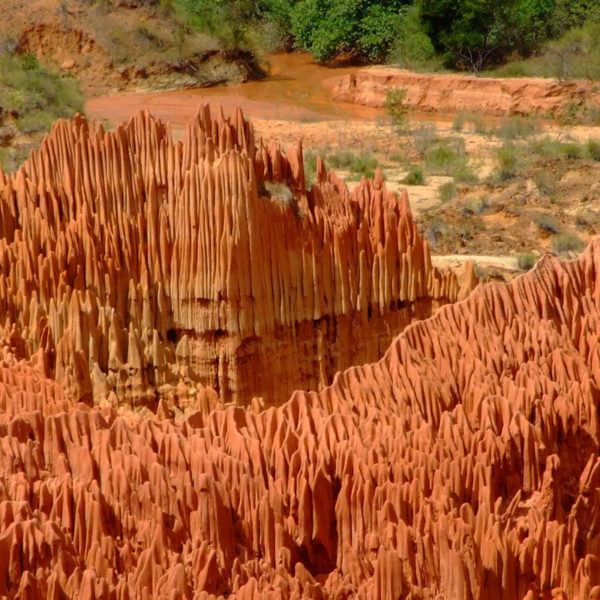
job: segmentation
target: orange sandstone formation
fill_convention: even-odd
[[[219,407],[204,393],[194,399],[196,411],[185,419],[149,418],[76,403],[61,387],[12,355],[24,341],[8,332],[2,344],[0,370],[0,598],[150,599],[267,598],[508,600],[597,599],[600,593],[600,389],[600,240],[594,241],[577,261],[563,263],[546,256],[535,270],[511,283],[481,286],[464,301],[443,307],[431,318],[407,327],[379,362],[347,370],[322,392],[295,392],[286,404],[259,412],[239,407]]]
[[[577,80],[560,82],[551,79],[535,78],[492,78],[450,74],[421,74],[390,67],[378,66],[361,69],[356,73],[347,74],[337,79],[332,92],[334,101],[383,108],[388,90],[406,89],[406,104],[412,108],[426,112],[455,113],[465,109],[496,116],[535,113],[543,114],[560,112],[569,104],[581,104],[589,102],[600,106],[600,97],[592,82]]]
[[[342,368],[379,359],[395,335],[414,319],[430,316],[436,307],[469,292],[474,280],[468,277],[461,291],[455,276],[432,269],[428,249],[412,221],[406,195],[399,198],[386,191],[381,175],[362,182],[350,196],[345,184],[319,163],[316,185],[307,191],[300,145],[284,155],[276,144],[255,146],[252,128],[238,111],[233,119],[212,118],[206,106],[188,127],[183,141],[174,142],[168,126],[144,113],[109,133],[78,116],[73,122],[58,122],[40,148],[19,171],[9,177],[0,173],[0,311],[14,356],[31,360],[48,377],[58,380],[74,400],[156,406],[161,399],[183,410],[194,402],[193,394],[205,386],[214,388],[222,400],[245,404],[258,395],[268,403],[283,403],[294,389],[320,389]]]

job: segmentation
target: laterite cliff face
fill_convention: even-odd
[[[600,593],[600,424],[598,415],[600,364],[600,241],[594,241],[579,260],[564,264],[550,257],[510,285],[482,285],[463,302],[442,307],[434,317],[407,327],[379,362],[346,370],[323,392],[296,392],[281,407],[264,410],[219,406],[212,394],[198,393],[194,413],[179,421],[78,404],[57,384],[13,356],[7,340],[0,352],[0,596],[27,598],[229,598],[498,599],[596,599]]]
[[[405,102],[411,109],[431,113],[455,113],[466,110],[496,116],[519,114],[560,114],[568,104],[579,105],[589,103],[596,106],[600,105],[600,95],[592,82],[581,80],[558,81],[551,79],[518,77],[514,78],[493,78],[470,75],[415,73],[388,66],[375,66],[362,69],[355,73],[345,74],[331,82],[333,101],[375,107],[384,107],[387,93],[391,90],[406,90]]]
[[[252,128],[238,111],[233,119],[212,118],[206,106],[188,127],[183,142],[174,142],[168,127],[144,113],[109,133],[81,118],[56,124],[39,149],[17,173],[9,177],[0,173],[0,313],[5,321],[4,335],[15,357],[27,359],[48,377],[60,382],[73,400],[153,408],[163,399],[169,407],[187,411],[204,388],[213,388],[222,401],[246,404],[260,396],[267,405],[285,402],[294,389],[321,389],[342,368],[379,359],[395,335],[413,320],[430,316],[438,306],[466,295],[473,286],[472,273],[460,289],[454,274],[438,272],[431,266],[428,247],[415,228],[406,199],[387,192],[381,177],[362,182],[350,196],[345,184],[319,164],[316,184],[307,192],[300,147],[283,154],[277,145],[255,145]]]

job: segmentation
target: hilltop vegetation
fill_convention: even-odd
[[[7,50],[0,55],[0,164],[6,169],[14,169],[25,157],[31,148],[50,127],[56,119],[70,117],[83,109],[84,99],[77,83],[73,77],[59,74],[41,67],[34,55],[27,53],[21,54]]]
[[[209,31],[234,47],[260,40],[265,45],[302,49],[311,53],[317,61],[324,62],[341,57],[368,62],[394,61],[413,68],[436,66],[478,72],[485,68],[501,66],[507,59],[528,58],[544,49],[553,50],[558,71],[572,57],[581,63],[581,55],[596,50],[597,35],[574,34],[565,38],[563,48],[555,42],[570,31],[600,20],[600,7],[595,0],[480,0],[333,0],[327,3],[316,0],[165,0],[178,11],[191,26]]]

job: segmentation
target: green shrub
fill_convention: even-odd
[[[416,4],[402,7],[396,33],[396,41],[392,44],[388,59],[390,62],[397,63],[406,68],[413,69],[429,61],[435,54],[435,49],[430,38],[427,34],[421,20],[419,5]]]
[[[579,143],[575,142],[568,142],[562,144],[561,149],[561,153],[565,158],[569,159],[579,159],[583,158],[584,153],[583,148]]]
[[[400,153],[395,153],[390,156],[390,160],[393,162],[403,164],[407,161],[407,157],[404,154]]]
[[[48,131],[51,127],[54,118],[52,114],[41,110],[30,110],[22,118],[17,119],[17,126],[23,133],[28,134],[38,132]]]
[[[516,256],[517,265],[519,269],[523,271],[527,271],[531,269],[535,264],[537,262],[538,256],[531,252],[527,252],[523,253],[518,253]]]
[[[596,161],[600,161],[600,140],[591,138],[586,141],[586,152],[588,156],[592,159]]]
[[[11,109],[17,114],[16,125],[23,134],[29,135],[47,132],[55,119],[72,117],[76,112],[83,112],[84,98],[75,80],[69,76],[62,76],[58,73],[42,68],[33,54],[6,52],[0,55],[0,106]],[[2,165],[7,168],[13,169],[17,161],[22,158],[23,152],[19,151],[3,153]]]
[[[557,189],[557,177],[551,171],[545,170],[540,170],[535,173],[533,177],[534,182],[540,193],[544,195],[549,196],[555,193]]]
[[[496,173],[499,179],[505,181],[514,178],[517,174],[522,161],[519,150],[515,145],[510,142],[505,142],[501,147],[496,149],[495,153]]]
[[[365,154],[367,155],[358,156],[350,163],[349,168],[351,172],[357,174],[364,175],[371,178],[374,176],[374,171],[378,164],[378,160],[370,154]]]
[[[410,131],[410,137],[411,139],[410,144],[420,158],[424,158],[425,154],[432,146],[440,141],[436,127],[431,122],[426,124],[423,124],[416,128]]]
[[[533,218],[534,222],[541,231],[543,231],[554,234],[558,232],[560,228],[559,224],[556,221],[551,215],[545,214],[540,214]]]
[[[476,198],[470,198],[465,201],[461,209],[462,214],[467,215],[481,215],[489,205],[489,201],[487,197],[484,196]]]
[[[578,227],[583,228],[593,225],[596,220],[596,216],[594,212],[587,208],[582,208],[577,211],[575,215],[575,222]]]
[[[449,170],[453,167],[458,159],[458,154],[456,151],[445,144],[440,144],[426,151],[425,156],[425,165],[428,171],[435,174],[447,175]]]
[[[265,182],[264,184],[266,192],[273,198],[277,198],[285,203],[290,203],[294,198],[293,192],[291,190],[285,183],[281,182]]]
[[[384,106],[389,117],[391,118],[393,126],[397,128],[402,128],[406,123],[407,114],[409,108],[405,101],[406,99],[407,89],[393,89],[387,91]]]
[[[452,129],[460,133],[464,128],[466,122],[467,114],[465,110],[458,112],[453,121],[452,125]]]
[[[553,248],[557,254],[568,254],[580,250],[583,246],[583,242],[576,235],[568,233],[563,233],[556,236],[553,240]]]
[[[539,126],[534,120],[526,117],[515,116],[513,117],[503,119],[502,124],[494,132],[496,136],[502,139],[512,141],[522,139],[529,137],[535,133]]]
[[[469,184],[476,184],[479,180],[477,175],[468,164],[462,163],[464,164],[459,164],[449,171],[449,175],[453,177],[456,183]]]
[[[425,185],[425,178],[424,173],[422,167],[416,165],[412,165],[407,174],[400,182],[409,185]]]
[[[565,105],[564,107],[556,116],[557,121],[562,125],[580,125],[584,124],[591,125],[596,125],[600,123],[600,106],[599,106],[590,102],[577,103],[571,102]]]
[[[457,196],[457,190],[456,186],[454,182],[448,182],[439,186],[438,191],[441,202],[445,203],[449,201]]]
[[[544,156],[559,156],[561,153],[561,149],[562,143],[558,140],[552,138],[548,135],[534,140],[531,145],[531,150],[537,154]]]
[[[314,184],[316,177],[317,153],[310,151],[304,152],[304,167],[305,179],[307,188],[310,188]]]
[[[589,149],[589,145],[584,146],[576,141],[563,142],[547,135],[532,142],[531,147],[532,151],[542,156],[557,157],[568,159],[583,159],[586,154],[590,155]],[[592,151],[593,153],[594,144],[592,144]]]
[[[479,112],[471,111],[469,115],[468,122],[472,125],[474,132],[480,135],[489,135],[491,131],[490,126],[486,122],[483,115]]]
[[[335,153],[327,154],[325,159],[328,164],[331,168],[338,169],[350,169],[350,166],[357,160],[357,156],[353,152],[349,151],[342,151]]]
[[[476,181],[476,177],[468,167],[468,158],[464,150],[464,143],[460,140],[451,145],[446,141],[436,144],[426,150],[424,156],[425,169],[432,174],[452,176],[456,178],[459,182],[470,183]]]
[[[427,229],[425,233],[426,240],[434,245],[440,240],[448,236],[450,231],[446,223],[438,216],[435,216],[429,223]]]

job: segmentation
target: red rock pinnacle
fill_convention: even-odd
[[[437,307],[471,290],[471,280],[461,292],[455,276],[432,269],[428,247],[415,228],[405,195],[399,198],[386,191],[381,175],[361,182],[352,195],[344,183],[320,164],[315,185],[307,192],[300,145],[284,155],[276,144],[255,146],[252,127],[238,110],[233,119],[212,118],[206,105],[189,126],[182,142],[174,142],[168,126],[144,113],[109,133],[80,117],[56,123],[40,148],[14,176],[0,175],[0,310],[14,329],[15,356],[36,360],[46,375],[62,383],[71,397],[87,402],[118,398],[120,403],[156,407],[163,396],[185,410],[197,388],[213,387],[222,400],[246,405],[256,396],[268,404],[284,402],[294,389],[322,389],[340,369],[379,359],[395,335],[413,320],[430,316]]]

